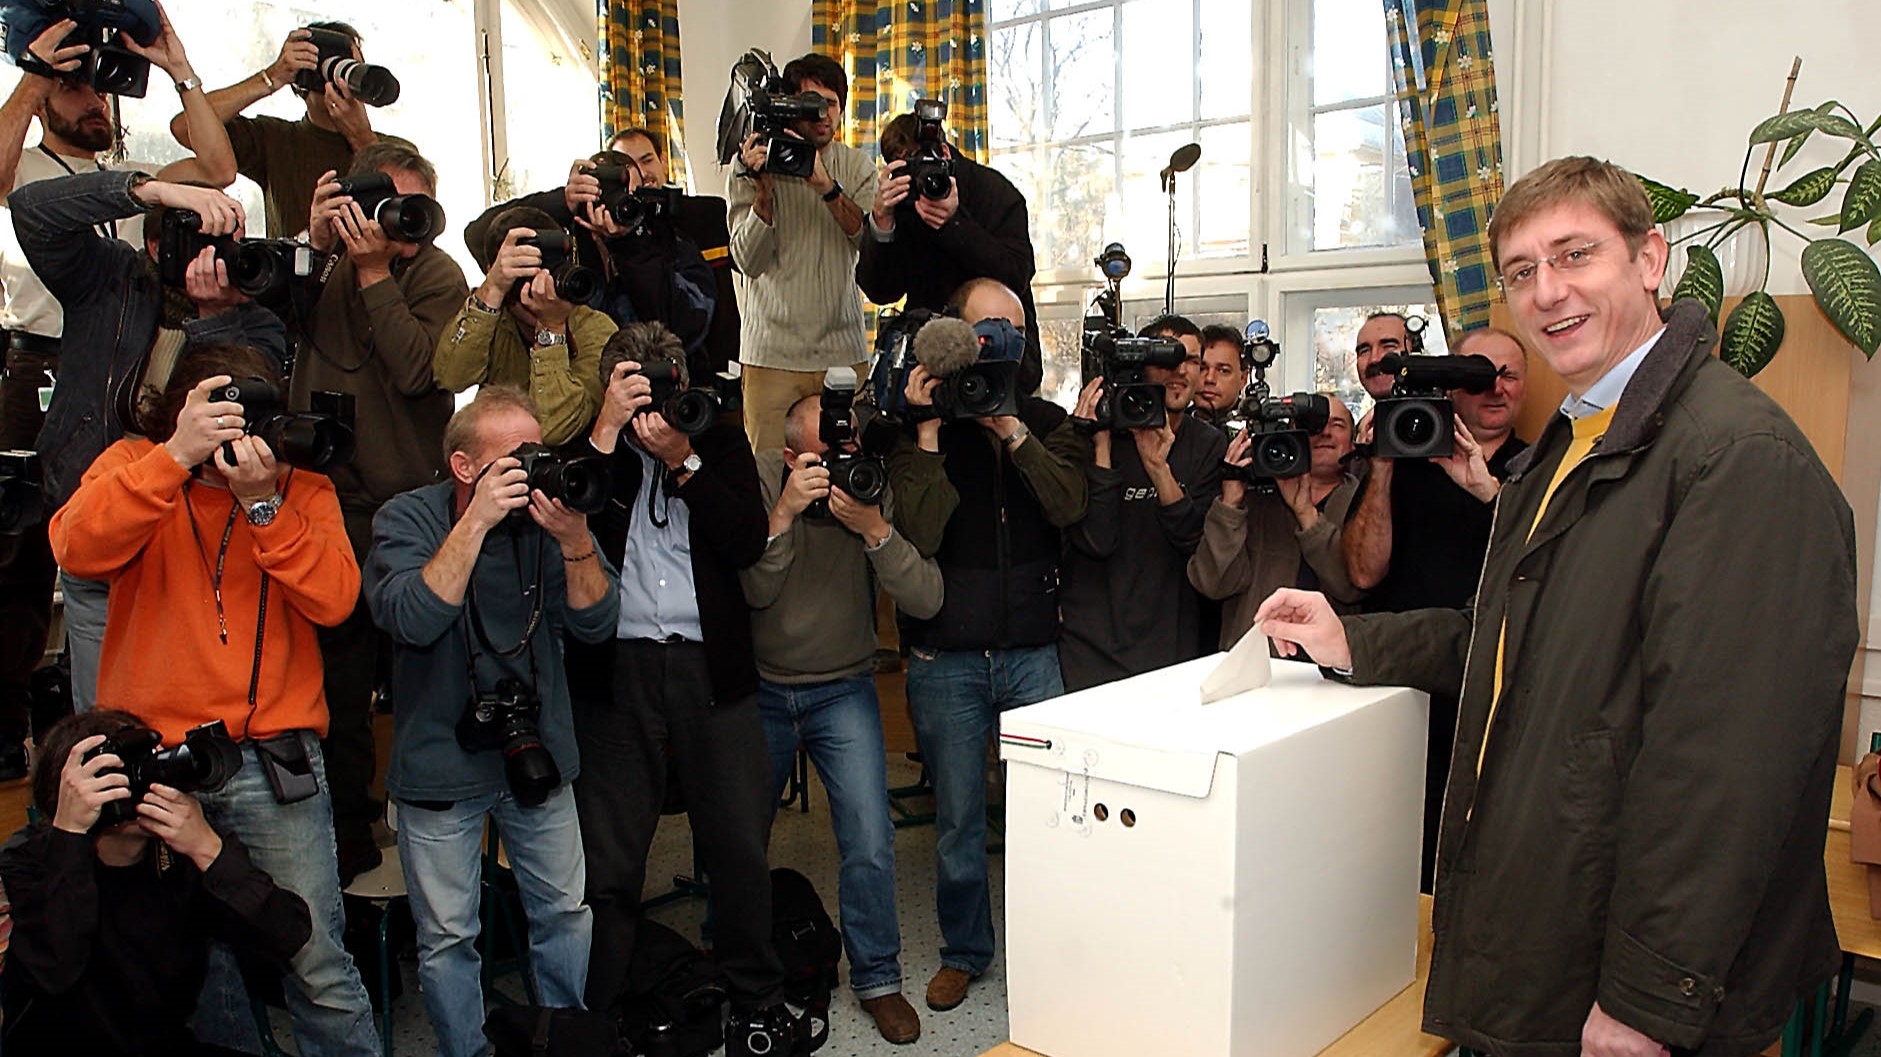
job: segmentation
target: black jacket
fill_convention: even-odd
[[[738,573],[757,562],[766,547],[768,522],[755,461],[742,428],[720,423],[691,441],[703,467],[672,493],[690,507],[691,559],[700,618],[715,700],[728,705],[755,695],[758,685],[752,642],[750,615]],[[603,512],[590,517],[590,528],[607,559],[618,569],[623,558],[634,502],[645,502],[643,462],[624,436],[608,459],[612,478],[612,497]],[[612,700],[612,641],[592,646],[565,639],[570,691],[577,699]],[[586,435],[563,449],[571,455],[599,455]]]
[[[858,284],[874,304],[891,304],[906,296],[906,309],[923,308],[939,312],[959,286],[970,279],[985,277],[999,280],[1019,296],[1025,311],[1026,351],[1020,379],[1020,392],[1036,393],[1042,376],[1041,346],[1031,284],[1035,268],[1025,197],[1002,174],[955,152],[959,209],[939,231],[929,227],[909,206],[918,190],[914,190],[897,217],[892,242],[876,239],[871,221],[862,236],[856,273]]]

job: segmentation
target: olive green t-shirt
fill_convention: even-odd
[[[236,116],[226,126],[240,173],[262,186],[269,237],[293,237],[308,228],[312,194],[321,175],[330,170],[344,175],[351,166],[354,152],[343,134],[317,127],[306,117],[293,121],[267,116]]]

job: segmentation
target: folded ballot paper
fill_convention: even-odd
[[[1257,628],[1251,628],[1227,653],[1221,663],[1203,679],[1200,689],[1201,704],[1212,704],[1268,685],[1272,677],[1269,641]]]

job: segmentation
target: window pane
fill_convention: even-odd
[[[991,143],[994,148],[1040,142],[1046,137],[1038,121],[1044,90],[1040,53],[1043,23],[1032,22],[992,32],[988,60],[989,120]]]
[[[1160,189],[1159,174],[1173,151],[1191,141],[1188,130],[1177,132],[1125,138],[1123,145],[1124,181],[1120,189],[1120,236],[1140,271],[1147,272],[1152,267],[1160,268],[1167,257],[1168,206],[1166,194]],[[1194,178],[1186,173],[1177,178],[1177,217],[1180,228],[1180,257],[1187,258],[1194,256],[1195,234],[1191,219],[1194,215]]]
[[[1378,0],[1313,0],[1313,48],[1311,60],[1312,99],[1316,106],[1388,95],[1388,56],[1383,10]]]
[[[1371,399],[1357,377],[1354,353],[1358,332],[1368,317],[1377,312],[1396,312],[1409,316],[1422,316],[1429,322],[1424,331],[1426,354],[1447,355],[1447,343],[1436,305],[1424,303],[1330,307],[1314,309],[1312,328],[1315,391],[1334,392],[1345,401],[1356,419],[1370,410]]]
[[[1043,373],[1039,394],[1043,398],[1057,403],[1069,410],[1075,408],[1081,385],[1080,366],[1081,318],[1039,320]]]
[[[1050,140],[1059,141],[1113,131],[1115,114],[1114,53],[1114,14],[1109,9],[1051,19],[1047,25],[1053,75],[1051,81]]]
[[[1205,128],[1199,137],[1204,151],[1197,167],[1201,203],[1205,203],[1198,227],[1185,241],[1184,256],[1239,256],[1248,253],[1251,224],[1252,167],[1250,161],[1252,130],[1248,123]]]
[[[989,23],[997,23],[1007,19],[1036,13],[1041,10],[1041,0],[989,0],[986,9],[986,17]]]
[[[1313,121],[1314,155],[1313,249],[1325,249],[1406,244],[1419,238],[1413,214],[1407,231],[1387,200],[1386,180],[1399,181],[1398,174],[1385,171],[1388,160],[1402,165],[1401,145],[1392,152],[1397,158],[1386,158],[1385,137],[1398,138],[1394,107],[1384,105],[1318,115]],[[1408,173],[1400,186],[1408,194]]]
[[[598,98],[594,80],[578,57],[569,53],[558,35],[542,33],[508,0],[502,6],[503,59],[508,150],[507,185],[496,192],[499,199],[552,189],[565,183],[572,159],[589,155],[600,146]]]
[[[1247,0],[1201,0],[1201,23],[1205,30],[1201,37],[1201,117],[1205,119],[1240,116],[1250,113],[1253,76],[1251,14],[1253,5]]]
[[[1111,218],[1116,197],[1114,145],[1106,143],[1049,148],[1046,160],[1042,239],[1035,239],[1038,269],[1087,266],[1117,229]]]
[[[1123,127],[1127,129],[1170,125],[1190,121],[1194,109],[1193,12],[1189,0],[1134,0],[1123,5],[1123,56],[1122,77]]]

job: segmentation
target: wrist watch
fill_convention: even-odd
[[[199,77],[191,76],[173,83],[178,95],[182,95],[192,90],[201,88],[203,83]]]
[[[566,333],[558,333],[545,328],[539,328],[535,337],[535,342],[538,347],[544,348],[568,344],[568,338]]]
[[[703,467],[702,458],[695,452],[689,454],[681,464],[681,472],[686,473],[696,473]]]
[[[245,506],[245,514],[248,521],[252,526],[265,526],[271,524],[277,515],[281,504],[281,497],[277,494]]]
[[[832,179],[832,186],[831,190],[821,196],[824,202],[832,202],[843,194],[844,190],[840,182]]]
[[[1005,438],[1005,442],[1016,448],[1030,436],[1029,428],[1021,420],[1011,435]]]

